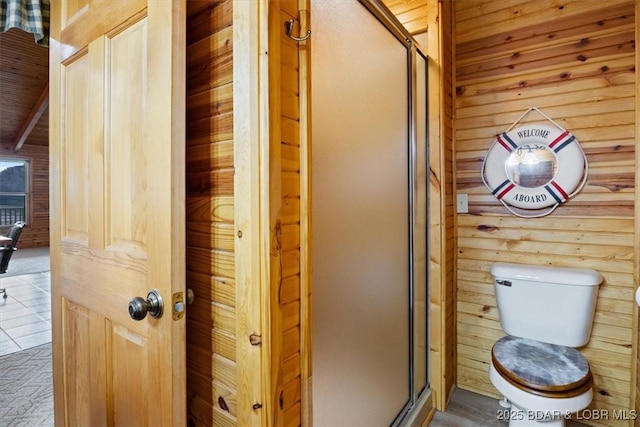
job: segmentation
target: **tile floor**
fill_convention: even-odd
[[[0,297],[0,356],[47,343],[51,341],[51,306],[50,283],[50,272],[35,273],[5,278],[0,278],[0,287],[6,287],[8,295],[7,299]]]
[[[0,297],[0,356],[51,342],[51,302],[48,248],[18,250],[11,259],[7,273],[0,275],[0,288],[7,288],[7,298]]]

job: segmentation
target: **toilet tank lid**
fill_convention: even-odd
[[[497,262],[492,264],[491,271],[492,275],[497,278],[523,280],[571,285],[586,286],[598,286],[602,281],[602,277],[599,272],[589,269],[527,265]]]

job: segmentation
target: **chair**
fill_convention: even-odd
[[[7,271],[10,259],[11,259],[13,252],[17,250],[16,247],[23,228],[25,227],[25,223],[21,221],[17,221],[14,225],[10,227],[7,236],[13,240],[10,245],[0,247],[0,274],[4,274]],[[6,288],[0,288],[0,293],[3,293],[3,298],[7,298]]]

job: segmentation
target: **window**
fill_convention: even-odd
[[[28,191],[29,187],[28,176],[28,161],[18,159],[0,158],[0,226],[4,226],[11,225],[18,221],[22,221],[27,222],[28,214]]]

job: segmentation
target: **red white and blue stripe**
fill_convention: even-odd
[[[492,191],[492,194],[499,200],[501,199],[514,188],[515,188],[515,184],[509,179],[506,179]]]
[[[570,198],[567,193],[558,183],[552,180],[546,185],[544,187],[547,191],[558,203],[562,203]]]
[[[577,139],[569,132],[565,130],[565,131],[547,146],[551,149],[556,153],[560,152],[564,148],[571,143]]]
[[[511,152],[519,146],[506,134],[508,133],[502,133],[504,134],[497,136],[497,141],[506,151]]]

